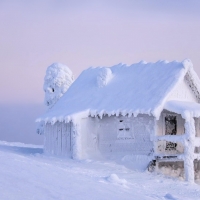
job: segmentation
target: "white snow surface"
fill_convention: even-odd
[[[44,83],[43,87],[45,94],[45,105],[46,105],[50,108],[59,100],[68,89],[73,82],[74,81],[74,77],[71,70],[65,65],[60,63],[54,63],[48,67],[46,71],[46,74],[44,78]]]
[[[122,199],[126,200],[130,199],[141,200],[188,200],[199,199],[200,195],[200,187],[196,184],[192,184],[162,175],[146,172],[141,172],[135,171],[129,164],[129,169],[126,165],[126,162],[122,162],[102,160],[98,161],[92,160],[84,160],[78,161],[61,157],[58,158],[42,155],[43,150],[41,146],[32,145],[28,145],[17,143],[0,142],[0,157],[1,161],[0,170],[0,200],[45,199],[51,200],[55,199],[72,200],[76,199],[81,200],[103,200]]]
[[[169,94],[175,87],[178,83],[184,79],[184,77],[189,70],[194,74],[193,66],[190,60],[185,60],[182,62],[175,61],[171,62],[163,61],[159,61],[155,63],[151,63],[141,62],[128,66],[125,64],[119,64],[109,68],[100,67],[94,68],[90,68],[82,72],[81,74],[68,90],[52,109],[36,120],[39,121],[44,121],[53,123],[56,121],[66,121],[73,120],[77,114],[82,117],[86,117],[89,115],[94,116],[98,115],[101,117],[105,114],[112,115],[127,114],[137,116],[138,113],[153,115],[158,119]],[[105,71],[102,81],[102,85],[97,84],[98,77],[102,77],[102,71]]]

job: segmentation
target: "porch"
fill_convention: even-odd
[[[161,135],[161,130],[157,129],[154,139],[154,156],[158,167],[165,162],[169,163],[170,162],[180,163],[184,166],[185,180],[190,182],[194,182],[195,178],[195,170],[200,170],[200,164],[199,166],[200,156],[200,106],[198,103],[175,101],[169,101],[165,106],[166,113],[162,116],[162,120],[163,124],[162,123],[163,131]],[[177,126],[179,122],[179,127]]]

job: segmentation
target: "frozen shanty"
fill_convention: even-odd
[[[153,63],[140,62],[129,66],[123,64],[119,64],[112,67],[104,67],[90,68],[83,71],[57,103],[36,121],[45,123],[44,133],[45,137],[44,149],[46,153],[58,155],[67,155],[77,159],[84,159],[92,156],[99,155],[107,157],[116,155],[120,156],[129,155],[145,155],[150,157],[155,160],[158,166],[164,163],[176,162],[184,164],[185,178],[189,181],[194,181],[194,171],[200,169],[200,132],[200,81],[194,70],[190,60],[185,60],[182,62],[172,61],[174,62],[160,61]]]

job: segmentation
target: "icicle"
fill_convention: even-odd
[[[56,123],[57,119],[58,118],[54,117],[51,119],[51,124],[54,125]]]
[[[93,117],[94,116],[93,111],[94,110],[89,110],[89,116]]]
[[[63,122],[64,120],[63,121],[63,116],[59,116],[58,119],[59,122]]]
[[[132,115],[132,111],[130,110],[128,114],[129,119]]]
[[[126,110],[122,110],[121,112],[122,116],[126,116],[127,113]]]
[[[111,115],[115,115],[115,111],[113,109],[111,112]]]
[[[67,123],[68,123],[72,120],[71,116],[67,116],[66,121],[67,119]]]
[[[46,118],[45,119],[45,125],[48,123],[49,119],[48,117]]]
[[[120,113],[120,111],[118,109],[116,112],[116,116],[118,117]]]
[[[137,118],[138,113],[136,110],[133,114],[135,118],[136,116]]]
[[[91,117],[95,117],[96,115],[96,110],[90,110],[90,115]]]
[[[109,118],[111,115],[113,114],[111,112],[107,112]]]
[[[99,112],[99,116],[102,120],[102,118],[104,114],[104,110],[102,110]]]

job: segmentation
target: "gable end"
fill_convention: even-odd
[[[188,85],[191,89],[195,96],[198,102],[199,104],[200,102],[200,95],[199,90],[198,90],[193,78],[192,79],[192,75],[190,71],[188,71],[185,76],[185,80]]]

